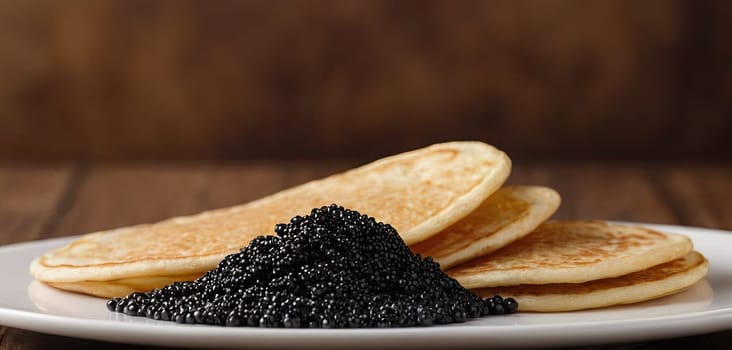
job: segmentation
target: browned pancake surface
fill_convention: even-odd
[[[535,285],[522,285],[479,289],[473,290],[479,295],[485,296],[498,294],[518,297],[526,295],[545,295],[549,294],[570,296],[577,295],[588,294],[593,292],[642,284],[666,279],[673,275],[682,274],[707,262],[702,255],[697,252],[691,252],[684,257],[637,272],[622,276],[611,278],[597,280],[581,283],[566,283]]]
[[[553,312],[579,310],[634,303],[658,298],[683,291],[705,277],[708,271],[708,262],[699,252],[692,252],[683,257],[643,270],[622,276],[579,283],[567,283],[536,285],[526,285],[473,289],[474,293],[484,298],[496,295],[515,298],[519,303],[519,309],[524,311]]]
[[[527,216],[530,203],[525,200],[512,196],[510,190],[501,189],[485,201],[476,211],[479,215],[469,215],[454,225],[427,240],[411,246],[412,250],[426,256],[436,256],[454,253],[469,246],[474,242],[484,237],[480,231],[487,231],[494,232],[507,225]],[[487,222],[491,227],[485,227]]]
[[[448,274],[468,288],[473,288],[527,284],[576,283],[622,275],[640,270],[684,256],[693,248],[689,238],[680,235],[660,233],[646,228],[622,225],[617,225],[596,221],[558,221],[543,224],[532,233],[493,253],[470,261],[449,270]]]
[[[493,194],[474,211],[456,223],[432,237],[409,247],[414,251],[424,256],[430,256],[440,263],[442,268],[448,268],[458,264],[492,252],[524,236],[533,230],[555,212],[561,201],[558,193],[551,188],[539,186],[508,186],[502,188]]]

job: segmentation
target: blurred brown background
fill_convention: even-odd
[[[204,160],[357,158],[367,159],[444,140],[481,139],[505,149],[515,158],[732,159],[732,1],[268,1],[0,0],[0,160]]]

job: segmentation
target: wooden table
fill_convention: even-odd
[[[69,163],[34,165],[0,164],[0,245],[10,243],[76,234],[113,227],[147,222],[245,202],[293,185],[351,167],[357,163],[345,162],[300,162],[225,164],[75,164]],[[563,203],[555,218],[605,219],[698,226],[732,230],[732,162],[711,164],[581,163],[549,163],[515,164],[509,184],[540,184],[554,187],[562,194]],[[95,349],[101,346],[128,349],[144,347],[105,343],[43,334],[0,326],[0,349],[77,348]],[[670,344],[725,349],[732,343],[732,330],[712,334],[630,345],[635,348],[661,348]]]

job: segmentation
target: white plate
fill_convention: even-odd
[[[586,311],[548,314],[520,313],[504,316],[485,317],[461,324],[423,328],[379,329],[295,329],[230,328],[196,325],[185,325],[128,316],[106,311],[104,299],[63,292],[33,281],[27,273],[27,267],[33,258],[52,248],[67,244],[73,237],[25,243],[0,247],[0,274],[2,281],[0,288],[0,325],[59,335],[116,342],[168,346],[220,348],[370,348],[385,347],[396,348],[537,347],[606,344],[683,336],[732,329],[732,256],[728,253],[732,243],[732,232],[675,226],[646,225],[663,231],[683,233],[691,237],[697,249],[709,259],[711,267],[708,277],[683,293],[639,304]]]

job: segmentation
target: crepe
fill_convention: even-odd
[[[430,256],[440,264],[441,268],[446,269],[472,259],[492,252],[522,237],[531,232],[552,215],[558,208],[561,200],[559,194],[551,188],[538,186],[509,186],[500,189],[486,200],[474,211],[467,216],[436,235],[426,240],[410,246],[413,251],[424,256]]]
[[[62,248],[46,253],[31,264],[30,271],[35,278],[58,287],[103,296],[117,296],[122,294],[88,286],[110,284],[154,286],[153,280],[200,274],[215,267],[225,255],[236,252],[256,236],[273,234],[274,224],[288,222],[291,217],[309,213],[311,209],[335,203],[371,216],[396,228],[406,243],[411,244],[427,239],[458,221],[474,210],[504,182],[510,172],[511,162],[504,152],[482,142],[451,142],[428,147],[382,159],[358,168],[298,186],[247,204],[167,220],[154,224],[115,229],[88,234]]]
[[[446,272],[467,288],[476,288],[528,284],[579,283],[593,280],[616,277],[641,270],[682,257],[692,250],[692,244],[687,236],[657,232],[646,228],[606,223],[599,221],[558,221],[545,223],[525,237],[491,254],[475,259],[451,269]]]
[[[491,297],[495,295],[504,295],[513,297],[517,300],[521,311],[552,312],[580,310],[634,303],[653,299],[676,293],[684,290],[703,278],[708,272],[708,261],[699,253],[694,251],[678,259],[623,276],[574,284],[570,283],[535,285],[525,285],[476,289],[471,291],[482,297]]]

